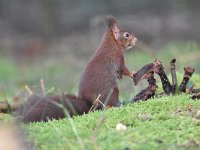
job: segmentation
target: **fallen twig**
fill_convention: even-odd
[[[156,60],[154,62],[154,72],[159,75],[159,76],[161,80],[163,89],[165,93],[165,94],[169,95],[171,92],[171,85],[167,76],[164,71],[164,68],[161,62],[162,61]]]
[[[153,63],[149,63],[151,64],[148,64],[144,66],[138,71],[137,72],[134,76],[133,80],[135,84],[135,85],[139,85],[138,84],[142,79],[144,79],[148,78],[148,74],[153,71],[154,64]]]
[[[192,97],[190,98],[195,99],[200,99],[200,93],[192,95]]]
[[[188,67],[186,68],[184,68],[184,74],[183,79],[179,87],[179,91],[182,92],[186,92],[186,87],[189,80],[193,74],[195,70],[194,68]]]
[[[138,93],[132,100],[132,102],[136,102],[140,100],[146,100],[153,97],[155,94],[155,90],[156,92],[157,85],[151,85],[149,86],[145,89]]]
[[[172,81],[171,90],[172,94],[175,94],[176,92],[177,86],[177,82],[176,69],[176,64],[175,66],[176,59],[172,59],[170,63],[171,73],[172,77]]]
[[[25,85],[25,89],[28,91],[29,95],[33,95],[33,92],[28,85]]]
[[[136,102],[142,100],[146,100],[154,96],[156,91],[156,89],[158,86],[156,85],[156,81],[154,77],[154,73],[152,71],[148,73],[147,72],[146,77],[148,77],[147,82],[148,80],[149,86],[145,89],[144,89],[135,96],[132,100],[132,102]]]
[[[42,78],[40,81],[40,87],[43,95],[45,95],[45,87],[44,80]]]
[[[3,113],[9,113],[13,110],[12,109],[10,105],[7,101],[1,101],[0,104],[0,112]]]

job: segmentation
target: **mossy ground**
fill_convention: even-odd
[[[198,114],[200,110],[200,102],[192,100],[185,94],[174,96],[170,96],[152,99],[142,102],[127,105],[120,108],[113,108],[106,111],[93,112],[82,116],[78,116],[71,119],[54,120],[46,123],[33,123],[25,125],[30,137],[35,143],[39,149],[56,149],[98,149],[113,150],[117,149],[121,150],[128,149],[190,149],[188,148],[199,149],[200,145],[200,119]],[[127,130],[123,131],[117,131],[116,126],[119,122],[127,126]]]

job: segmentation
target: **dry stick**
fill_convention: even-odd
[[[159,76],[161,80],[163,89],[165,93],[165,94],[169,95],[171,92],[171,85],[167,76],[164,71],[164,68],[162,64],[159,60],[155,60],[154,63],[154,72],[159,75]]]
[[[113,87],[109,92],[104,102],[104,103],[99,99],[101,95],[100,93],[99,95],[95,101],[94,102],[92,106],[89,111],[89,112],[95,110],[98,106],[99,103],[104,107],[101,109],[105,110],[103,109],[108,109],[109,107],[108,103],[109,103],[110,98],[113,92]]]
[[[8,102],[5,94],[4,93],[5,99],[5,101],[0,101],[0,112],[5,113],[11,113],[17,109],[22,105],[23,101],[19,101],[19,99],[18,101],[19,97],[15,95],[13,98],[14,102],[15,103],[10,103]]]
[[[149,85],[148,87],[137,94],[132,100],[132,102],[136,102],[142,100],[146,100],[154,96],[156,91],[157,85],[156,86],[156,81],[154,77],[154,72],[149,72],[151,73],[146,74],[146,77],[148,77],[147,82],[148,80]]]
[[[97,99],[99,99],[101,95],[102,94],[99,94],[96,100],[95,100],[93,104],[89,110],[89,112],[91,112],[96,109],[96,108],[98,104],[98,100]]]
[[[172,81],[171,90],[172,94],[175,94],[176,92],[177,86],[177,82],[176,69],[176,64],[175,66],[176,59],[175,58],[171,60],[170,65],[171,71]]]
[[[186,92],[186,87],[189,80],[192,76],[195,70],[194,68],[188,67],[186,68],[184,68],[184,74],[183,79],[179,87],[179,91],[182,92]]]
[[[153,97],[155,94],[155,90],[156,92],[157,85],[152,85],[154,86],[151,85],[149,86],[145,89],[138,93],[132,100],[132,102],[136,102],[140,100],[146,100]]]
[[[100,99],[99,99],[101,95],[100,93],[98,96],[99,97],[97,97],[89,111],[90,112],[96,109],[99,103],[106,109],[107,109],[106,105],[102,103]]]
[[[3,113],[9,113],[13,110],[12,109],[10,105],[7,101],[3,101],[1,102],[0,103],[0,112]]]
[[[149,78],[147,80],[150,86],[151,85],[156,85],[156,79],[154,77],[154,72],[153,71],[148,74],[150,75]]]
[[[200,93],[192,95],[192,97],[190,98],[195,99],[200,99]]]
[[[191,88],[190,93],[197,93],[195,94],[200,93],[200,89],[192,89]]]
[[[107,95],[106,99],[105,99],[104,103],[103,103],[104,105],[103,106],[106,106],[106,107],[103,107],[103,109],[108,109],[109,107],[108,103],[109,103],[110,100],[110,98],[114,90],[112,87]],[[108,106],[108,107],[107,107]]]
[[[94,130],[94,133],[92,139],[94,145],[94,149],[96,150],[100,150],[100,148],[97,144],[97,133],[101,125],[105,120],[105,118],[106,117],[102,116],[97,120],[97,124]],[[100,93],[99,95],[90,109],[89,111],[90,113],[91,109],[95,103],[98,103],[94,106],[96,107],[92,110],[95,110],[98,105],[99,102],[103,107],[105,109],[109,108],[107,107],[111,96],[113,92],[113,87],[109,92],[104,102],[105,103],[101,102],[101,100],[99,99],[101,95]]]
[[[44,80],[42,78],[40,81],[40,87],[43,95],[45,95],[45,87]]]
[[[200,89],[194,89],[195,85],[196,84],[191,84],[193,85],[189,87],[188,85],[186,88],[186,93],[195,94],[196,94],[200,93]]]
[[[186,86],[186,93],[192,93],[193,87],[194,89],[195,84],[191,84],[193,85],[189,87],[190,86]],[[197,91],[197,93],[198,93],[198,92]]]
[[[30,89],[28,85],[25,85],[25,88],[28,92],[30,96],[33,95],[33,91]]]
[[[137,84],[143,79],[148,78],[147,75],[151,72],[152,72],[154,64],[153,63],[149,63],[151,64],[148,64],[144,66],[138,71],[137,72],[134,76],[133,80],[135,84],[135,85],[139,85]]]
[[[137,72],[135,75],[133,80],[136,86],[142,79],[147,79],[147,80],[149,84],[149,86],[148,87],[144,89],[135,96],[132,100],[132,102],[135,102],[141,100],[146,100],[154,96],[155,95],[156,87],[157,89],[156,81],[154,77],[154,73],[153,68],[154,70],[154,64],[152,63],[145,65],[138,71]]]

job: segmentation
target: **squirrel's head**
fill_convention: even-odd
[[[112,33],[113,37],[118,44],[122,46],[126,49],[130,49],[131,48],[136,44],[137,40],[137,38],[132,34],[124,30],[121,30],[119,27],[117,22],[115,18],[111,16],[107,16],[106,19],[107,24],[108,28],[108,30]]]

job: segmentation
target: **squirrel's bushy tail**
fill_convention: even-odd
[[[19,118],[21,120],[26,123],[31,122],[43,121],[47,121],[53,119],[58,119],[68,117],[66,116],[80,115],[84,113],[88,113],[90,109],[90,106],[85,102],[87,101],[79,100],[77,97],[73,95],[68,95],[62,94],[64,95],[59,95],[51,94],[43,96],[40,96],[33,94],[26,102],[17,109],[15,113]]]

